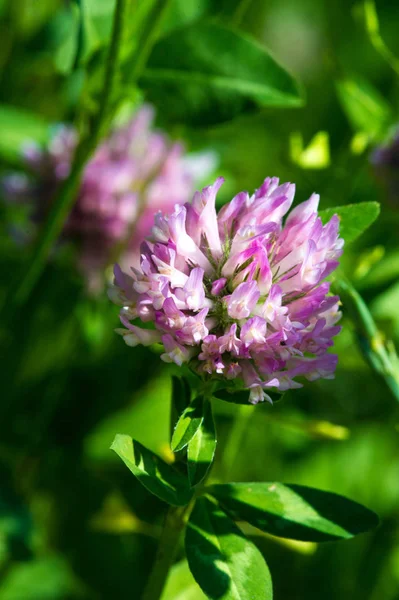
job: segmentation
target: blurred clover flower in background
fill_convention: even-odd
[[[80,244],[79,263],[92,284],[96,282],[97,276],[105,266],[123,250],[121,263],[139,266],[139,248],[141,240],[150,232],[155,212],[159,210],[170,211],[175,205],[185,203],[192,194],[198,171],[208,173],[212,166],[213,157],[206,155],[192,158],[185,156],[182,144],[170,142],[164,134],[153,130],[154,110],[145,104],[125,125],[115,128],[99,147],[85,169],[77,198],[63,231],[63,239],[76,239]],[[60,182],[68,176],[78,141],[77,132],[70,126],[60,125],[55,128],[47,146],[43,148],[32,142],[27,142],[23,149],[24,162],[33,177],[13,173],[3,178],[2,185],[5,197],[9,201],[30,205],[32,220],[37,223],[43,220],[59,188]]]
[[[333,377],[338,357],[327,352],[340,328],[336,324],[340,317],[338,296],[329,296],[330,283],[322,281],[337,267],[344,241],[338,236],[339,220],[335,214],[324,227],[317,212],[319,197],[316,193],[292,210],[283,225],[282,218],[290,210],[296,187],[288,182],[280,186],[278,178],[267,178],[262,185],[251,197],[243,191],[237,195],[216,214],[216,194],[224,181],[219,177],[214,184],[195,194],[192,203],[179,206],[168,216],[157,213],[150,240],[142,243],[140,269],[132,268],[132,275],[127,275],[119,266],[115,266],[115,284],[110,290],[110,299],[122,306],[120,318],[125,329],[117,329],[128,345],[163,343],[162,360],[180,365],[186,363],[201,376],[234,381],[235,385],[250,390],[249,401],[255,403],[270,398],[264,390],[273,389],[281,392],[302,385],[294,379],[302,375],[309,380]],[[155,329],[142,328],[132,323],[137,317],[144,323],[155,324]]]
[[[386,190],[388,199],[395,203],[399,202],[399,126],[396,126],[394,132],[386,143],[376,147],[370,157],[370,161],[373,166],[375,175]]]

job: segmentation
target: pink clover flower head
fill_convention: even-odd
[[[190,164],[186,164],[184,148],[180,143],[171,143],[166,136],[153,128],[154,110],[149,106],[144,104],[127,123],[113,130],[97,149],[85,168],[75,203],[64,228],[63,238],[76,239],[80,244],[80,262],[85,272],[103,268],[111,258],[112,249],[119,243],[127,243],[127,250],[121,263],[140,266],[140,243],[151,231],[155,213],[160,210],[171,211],[176,204],[182,204],[190,198],[195,183]],[[31,177],[10,174],[3,179],[2,184],[4,195],[10,201],[25,203],[33,207],[33,221],[38,222],[44,219],[58,191],[61,182],[68,176],[79,141],[79,135],[71,126],[59,125],[54,127],[48,144],[43,148],[32,142],[25,143],[22,152],[24,160]]]
[[[152,320],[155,325],[151,335],[164,345],[163,360],[181,365],[185,363],[203,377],[236,384],[237,389],[248,389],[251,404],[270,399],[268,390],[281,392],[302,386],[296,379],[299,375],[309,380],[333,377],[338,357],[327,353],[340,329],[337,323],[340,317],[338,296],[329,295],[329,283],[322,281],[336,268],[343,249],[343,241],[338,235],[339,220],[335,215],[324,226],[317,212],[319,197],[315,194],[289,212],[294,196],[294,186],[290,184],[279,185],[278,178],[268,178],[252,196],[241,192],[217,213],[215,207],[216,195],[224,180],[220,178],[213,184],[196,193],[191,204],[176,207],[170,215],[157,214],[149,241],[142,244],[141,266],[128,277],[116,265],[115,282],[110,291],[110,298],[123,303],[121,318],[126,330],[118,330],[129,345],[150,343],[150,333],[143,333],[141,342],[138,320],[132,327],[129,321],[139,317],[143,321]]]

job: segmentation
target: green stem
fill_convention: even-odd
[[[185,527],[195,502],[195,497],[192,502],[184,507],[170,506],[166,515],[163,529],[157,551],[154,564],[141,600],[160,600],[171,567],[175,559],[178,550],[180,538]]]
[[[380,32],[378,16],[374,0],[365,0],[364,6],[366,29],[371,42],[375,49],[380,55],[391,67],[398,76],[399,74],[399,60],[388,47],[382,38]]]
[[[129,5],[127,0],[116,0],[116,2],[111,39],[105,72],[103,89],[100,107],[95,121],[93,126],[92,137],[95,137],[92,141],[92,149],[95,148],[101,136],[103,127],[106,123],[112,99],[112,95],[118,78],[123,37],[123,33],[124,25],[128,19],[128,7]]]
[[[46,259],[56,238],[60,233],[74,201],[84,167],[95,149],[100,138],[108,117],[114,89],[118,74],[123,28],[127,15],[127,0],[117,0],[114,15],[113,26],[105,71],[104,80],[99,109],[88,134],[84,136],[76,151],[69,176],[62,184],[57,198],[53,204],[33,251],[33,257],[28,266],[24,277],[13,292],[13,302],[19,306],[26,302],[44,267]]]
[[[18,282],[16,288],[12,293],[12,301],[16,306],[20,306],[24,304],[28,298],[38,279],[44,267],[45,262],[53,243],[59,234],[68,215],[76,193],[85,164],[86,160],[82,157],[83,151],[83,146],[79,146],[69,177],[65,181],[61,188],[57,199],[52,206],[47,219],[33,251],[33,257],[28,266],[22,281]]]
[[[196,490],[192,499],[189,504],[183,507],[170,506],[167,512],[154,563],[146,587],[140,600],[159,600],[162,596],[169,572],[174,562],[179,546],[180,539],[185,528],[197,498],[201,493],[205,481],[209,476],[209,471],[201,486],[199,486]],[[201,392],[202,392],[206,400],[210,400],[214,383],[211,380],[203,385]]]
[[[344,307],[353,323],[359,347],[363,355],[370,366],[385,382],[397,400],[399,400],[399,360],[397,356],[395,348],[392,342],[386,342],[382,334],[379,330],[365,302],[350,282],[342,277],[333,281],[333,287],[340,296]]]
[[[61,187],[57,198],[52,207],[33,251],[33,257],[26,270],[23,278],[9,294],[15,307],[21,306],[26,302],[42,271],[52,246],[61,231],[75,199],[83,171],[87,163],[101,138],[109,116],[115,87],[119,74],[124,27],[127,22],[127,14],[129,6],[129,0],[117,0],[115,10],[111,38],[105,70],[103,89],[101,94],[99,110],[87,135],[83,138],[76,151],[70,174]],[[130,74],[130,84],[136,82],[146,62],[157,37],[160,24],[170,0],[158,0],[154,9],[154,18],[148,19],[136,54]]]

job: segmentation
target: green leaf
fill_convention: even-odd
[[[188,473],[191,486],[193,487],[202,481],[205,477],[213,461],[217,443],[215,426],[212,412],[211,403],[208,401],[204,401],[204,417],[202,422],[196,433],[188,445]]]
[[[358,77],[344,78],[336,83],[337,93],[343,109],[354,130],[365,132],[373,138],[383,136],[393,119],[391,108],[379,91],[371,85],[368,81]]]
[[[174,565],[170,571],[161,599],[162,600],[208,600],[196,583],[191,574],[186,560],[182,560]]]
[[[192,493],[188,485],[188,481],[171,466],[166,463],[156,455],[151,452],[138,442],[127,435],[117,434],[111,447],[135,476],[147,490],[169,504],[180,506],[186,505],[190,500]]]
[[[115,10],[116,0],[80,0],[82,20],[82,43],[79,57],[80,63],[86,63],[95,52],[107,44],[111,34],[113,19],[113,15]]]
[[[171,447],[174,452],[177,452],[185,448],[190,441],[194,436],[201,425],[203,420],[203,396],[198,396],[182,413],[176,425],[172,438]]]
[[[171,409],[171,429],[172,433],[178,419],[186,408],[190,405],[190,389],[188,381],[183,377],[178,377],[172,374],[172,386]]]
[[[303,137],[301,132],[293,132],[290,137],[290,157],[293,162],[304,169],[323,169],[329,167],[331,162],[330,155],[329,133],[325,131],[319,131],[311,140],[306,148],[304,146]]]
[[[269,570],[260,552],[253,543],[248,540],[229,517],[206,498],[202,497],[198,499],[193,510],[187,527],[185,540],[186,554],[190,569],[196,581],[207,596],[212,600],[272,600],[272,584]]]
[[[378,202],[363,202],[355,204],[350,204],[321,210],[319,214],[324,224],[334,215],[337,214],[340,221],[340,235],[344,238],[345,242],[350,242],[354,240],[364,232],[377,218],[380,212],[380,206]]]
[[[297,83],[272,57],[266,49],[253,39],[241,33],[214,23],[195,23],[165,36],[155,46],[141,78],[141,85],[145,88],[149,100],[162,108],[162,114],[170,120],[193,124],[209,125],[229,120],[238,115],[258,107],[297,107],[303,105],[303,99]]]
[[[375,513],[355,502],[334,493],[297,485],[278,483],[233,483],[210,486],[207,490],[234,519],[246,521],[265,532],[281,537],[306,541],[319,542],[350,538],[357,534],[367,531],[377,526],[378,518]]]
[[[39,143],[43,143],[47,140],[49,133],[49,125],[43,118],[38,115],[16,108],[5,105],[0,105],[0,128],[1,132],[0,141],[0,157],[8,161],[15,163],[21,163],[22,159],[21,151],[24,143],[31,141]]]
[[[81,23],[81,15],[80,8],[76,2],[72,2],[56,13],[49,25],[50,45],[49,49],[52,55],[54,63],[58,71],[65,75],[71,72],[74,66],[79,46],[79,34]]]

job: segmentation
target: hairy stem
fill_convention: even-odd
[[[170,569],[174,562],[178,549],[181,536],[184,530],[195,502],[195,497],[192,502],[184,507],[170,506],[166,515],[163,529],[156,554],[155,561],[141,600],[160,600]]]
[[[33,256],[26,270],[23,278],[12,290],[10,295],[15,306],[21,306],[26,302],[42,271],[49,253],[54,242],[59,235],[67,218],[76,196],[84,168],[102,136],[109,119],[115,89],[120,72],[121,54],[124,29],[128,20],[129,0],[116,0],[112,33],[105,69],[104,82],[100,99],[99,109],[88,132],[82,139],[76,151],[69,176],[62,184],[57,198],[53,204],[33,251]],[[169,0],[158,0],[154,7],[154,18],[147,21],[134,58],[130,76],[130,84],[135,83],[144,67],[158,34],[161,21],[169,4]]]
[[[114,15],[113,26],[105,71],[104,80],[99,109],[87,135],[83,137],[76,151],[69,176],[62,184],[57,198],[53,203],[47,219],[43,226],[34,249],[32,259],[29,264],[22,280],[17,285],[13,293],[13,300],[16,305],[21,305],[26,302],[42,271],[47,257],[55,240],[61,231],[75,199],[82,173],[101,136],[108,117],[114,89],[118,74],[123,28],[127,15],[127,0],[117,0]]]
[[[399,74],[399,60],[388,47],[381,36],[378,17],[375,2],[374,0],[365,0],[364,7],[366,29],[371,42],[375,49],[380,55],[391,67],[398,76]]]
[[[344,311],[346,311],[354,326],[354,330],[361,352],[370,366],[377,375],[383,379],[397,400],[399,400],[399,360],[393,343],[385,340],[382,334],[378,329],[376,324],[365,302],[349,281],[342,277],[339,279],[335,279],[333,283],[333,287],[339,294],[344,306]]]
[[[182,534],[186,527],[189,518],[197,498],[201,493],[206,480],[209,476],[212,464],[207,475],[203,481],[201,486],[197,487],[193,497],[189,504],[183,507],[170,506],[167,512],[154,563],[146,587],[142,596],[141,600],[159,600],[162,596],[163,591],[168,577],[169,571],[175,560]],[[206,400],[210,400],[214,384],[211,380],[203,383],[202,392]]]

